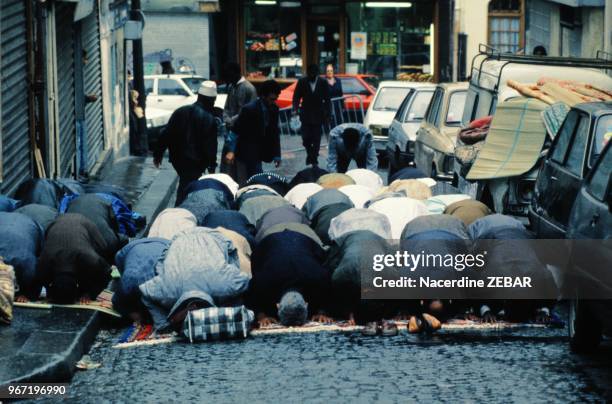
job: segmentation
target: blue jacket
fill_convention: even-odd
[[[37,258],[40,254],[44,238],[43,230],[39,225],[27,216],[19,213],[14,213],[0,212],[0,229],[2,229],[0,240],[0,256],[4,258],[5,263],[13,266],[21,293],[26,295],[29,299],[34,299],[38,297],[41,285],[36,280],[36,272]]]
[[[118,287],[113,296],[113,307],[120,313],[126,317],[131,312],[136,311],[141,307],[139,286],[155,276],[155,265],[162,255],[164,251],[169,245],[170,241],[160,238],[146,238],[131,242],[116,254],[115,261],[118,269],[121,274]]]
[[[361,124],[355,123],[345,123],[337,126],[331,130],[329,138],[328,166],[327,169],[331,172],[345,172],[351,160],[355,160],[357,164],[358,168],[365,168],[369,170],[376,171],[378,164],[378,159],[371,131]],[[359,130],[361,135],[357,148],[353,151],[348,150],[344,143],[342,135],[346,128],[354,128]]]

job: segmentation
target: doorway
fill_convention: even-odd
[[[322,74],[325,70],[326,65],[333,64],[335,72],[339,72],[342,65],[341,54],[340,49],[342,40],[340,22],[339,18],[327,17],[309,17],[307,21],[307,65],[317,64]]]

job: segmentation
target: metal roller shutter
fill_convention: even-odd
[[[26,29],[25,4],[23,0],[2,0],[0,13],[1,17],[0,25],[1,59],[1,101],[2,165],[2,181],[0,185],[0,193],[11,194],[23,180],[31,176],[31,159],[28,114],[28,97]]]
[[[83,68],[83,75],[84,93],[97,95],[97,100],[86,104],[85,109],[85,118],[87,134],[87,169],[91,170],[97,161],[104,147],[104,136],[103,115],[102,94],[100,36],[99,31],[98,8],[96,3],[93,13],[82,21],[81,33],[82,39],[82,47],[87,56],[87,62]]]
[[[75,173],[73,169],[76,152],[75,94],[74,55],[75,44],[74,39],[75,32],[73,22],[73,13],[74,7],[71,3],[61,2],[56,2],[55,20],[56,26],[57,72],[59,115],[59,176],[68,177]]]

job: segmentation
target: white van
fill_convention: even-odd
[[[605,73],[605,69],[612,69],[612,62],[601,59],[567,58],[519,55],[500,53],[485,45],[481,45],[480,52],[473,60],[470,79],[462,121],[462,126],[467,127],[471,121],[494,114],[498,103],[520,96],[517,91],[507,86],[507,81],[512,80],[525,84],[535,83],[542,78],[549,78],[584,82],[608,91],[612,91],[612,78]],[[496,212],[526,217],[532,196],[541,161],[545,154],[544,149],[535,165],[523,167],[523,173],[508,178],[501,166],[494,178],[471,182],[464,178],[468,171],[455,157],[453,172],[453,183],[458,186],[461,192],[485,203]]]

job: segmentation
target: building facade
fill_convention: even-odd
[[[86,176],[96,173],[108,158],[125,154],[128,128],[127,115],[127,84],[125,75],[124,42],[121,32],[127,18],[127,0],[34,1],[30,0],[11,0],[0,2],[1,37],[1,59],[0,114],[2,133],[0,140],[0,192],[10,195],[23,180],[33,177],[52,178]]]
[[[518,52],[532,54],[537,47],[542,47],[549,56],[596,58],[599,51],[612,52],[612,0],[455,0],[455,68],[454,76],[458,81],[468,77],[471,60],[478,52],[479,44],[486,44],[502,52]]]
[[[323,67],[328,64],[333,65],[338,72],[345,73],[375,74],[381,78],[394,79],[406,74],[417,73],[439,79],[450,79],[448,68],[452,54],[452,23],[453,17],[452,0],[425,1],[421,0],[401,1],[303,0],[299,1],[269,0],[225,0],[220,2],[221,12],[214,15],[215,23],[215,36],[219,60],[237,60],[249,78],[254,80],[272,77],[279,79],[292,79],[301,74],[307,65],[315,63]]]
[[[145,74],[157,74],[161,73],[160,61],[166,59],[170,60],[176,72],[186,69],[190,72],[205,77],[210,77],[211,50],[210,45],[210,29],[208,9],[203,6],[204,2],[184,1],[142,0],[142,8],[146,16],[146,22],[143,34],[143,47],[145,58]]]

